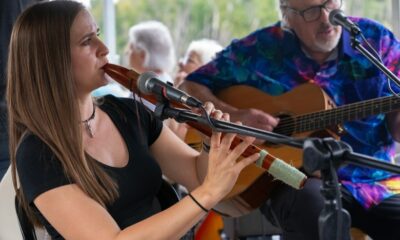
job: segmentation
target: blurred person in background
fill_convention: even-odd
[[[219,51],[221,51],[223,48],[217,41],[210,39],[203,38],[205,39],[194,40],[190,43],[183,57],[179,60],[178,65],[178,71],[175,78],[174,82],[174,86],[177,87],[182,83],[187,75],[213,59]],[[188,131],[188,126],[185,124],[180,124],[175,121],[171,121],[168,126],[183,140],[192,146],[198,149],[200,145],[199,139],[201,139],[198,133],[193,130],[189,132],[189,135],[187,135]]]
[[[151,71],[158,74],[160,80],[173,84],[173,80],[171,76],[175,62],[175,49],[170,32],[166,26],[161,22],[152,20],[152,21],[141,22],[132,26],[129,30],[129,40],[127,44],[125,52],[129,67],[133,69],[140,74],[149,71]],[[93,94],[95,96],[101,96],[110,93],[117,96],[128,97],[130,93],[113,81],[112,81],[106,86],[95,90]]]
[[[148,71],[152,71],[159,75],[161,81],[173,83],[173,80],[171,76],[176,61],[174,44],[169,29],[164,24],[158,21],[145,21],[132,26],[129,30],[129,40],[127,50],[129,65],[131,67],[140,74]]]
[[[179,86],[183,82],[187,75],[213,59],[219,51],[221,51],[223,48],[217,41],[210,39],[203,38],[205,39],[194,40],[190,43],[184,55],[180,60],[178,64],[179,69],[175,79],[175,86]]]

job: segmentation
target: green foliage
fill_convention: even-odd
[[[392,0],[349,0],[345,2],[345,3],[349,14],[356,16],[365,17],[377,20],[389,28],[391,28],[392,8]],[[393,1],[399,1],[395,0]]]
[[[222,45],[226,45],[235,38],[240,38],[261,27],[269,25],[273,23],[279,19],[278,12],[277,0],[119,0],[116,4],[115,13],[116,19],[117,49],[117,53],[122,55],[128,39],[128,31],[131,26],[142,21],[149,20],[157,20],[162,22],[170,29],[176,48],[177,56],[181,56],[184,52],[190,42],[195,39],[206,38],[210,38],[219,41]],[[379,21],[390,28],[391,16],[391,0],[343,0],[345,7],[345,12],[350,15],[368,17]],[[100,26],[107,20],[102,18],[103,12],[103,0],[91,0],[92,12]]]
[[[142,21],[149,20],[157,20],[162,22],[168,26],[174,40],[178,56],[183,54],[190,41],[201,38],[211,38],[220,42],[221,44],[226,45],[233,39],[242,37],[246,35],[259,27],[268,25],[278,20],[278,14],[275,0],[166,0],[119,0],[116,4],[115,12],[116,20],[117,48],[118,54],[122,55],[126,44],[128,40],[128,31],[131,26]],[[103,7],[103,0],[91,0],[91,11],[101,27],[106,19],[102,19]]]

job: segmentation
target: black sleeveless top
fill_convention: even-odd
[[[117,168],[98,163],[116,182],[118,186],[119,197],[114,203],[107,207],[107,210],[117,223],[121,229],[125,228],[150,216],[160,211],[160,207],[156,199],[156,195],[160,187],[162,179],[161,169],[149,152],[149,146],[159,137],[162,127],[162,122],[151,115],[140,103],[135,103],[134,99],[127,99],[117,98],[110,95],[104,97],[104,103],[99,107],[108,114],[119,131],[127,146],[129,154],[129,160],[127,165],[121,168]],[[64,239],[46,220],[34,205],[33,200],[42,193],[57,187],[73,183],[68,178],[64,173],[60,163],[48,146],[36,136],[31,134],[26,136],[21,143],[17,151],[17,169],[19,176],[21,186],[26,197],[39,219],[43,224],[53,239]],[[137,116],[138,111],[139,119]]]

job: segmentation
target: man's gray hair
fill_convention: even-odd
[[[129,44],[136,49],[141,50],[145,52],[145,56],[144,67],[151,69],[158,69],[167,72],[171,72],[175,65],[176,64],[175,51],[172,39],[170,32],[166,26],[162,23],[157,21],[145,21],[131,27],[129,31]]]
[[[290,29],[290,28],[287,22],[286,15],[285,11],[283,10],[285,9],[284,6],[287,6],[289,1],[290,0],[279,0],[279,6],[281,18],[281,27],[286,30]]]
[[[279,0],[279,2],[280,6],[284,6],[287,5],[288,1],[289,0]]]

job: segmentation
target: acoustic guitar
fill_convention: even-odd
[[[253,87],[242,85],[233,86],[226,89],[217,94],[218,98],[240,109],[251,108],[259,109],[281,119],[274,132],[289,136],[300,137],[340,137],[345,131],[342,126],[345,122],[364,118],[382,113],[387,113],[400,108],[400,98],[396,96],[390,96],[373,99],[336,107],[335,104],[327,94],[318,86],[314,84],[309,83],[303,84],[284,94],[277,96],[271,96]],[[296,148],[279,145],[275,145],[266,143],[262,148],[267,149],[269,153],[280,158],[287,162],[291,163],[296,167],[302,166],[302,150]]]
[[[233,86],[218,92],[217,97],[223,101],[240,109],[253,108],[259,109],[272,115],[280,118],[280,123],[274,130],[274,132],[289,136],[300,137],[332,137],[339,138],[344,132],[342,124],[347,121],[355,120],[383,113],[387,113],[400,108],[400,98],[396,96],[391,96],[378,98],[354,103],[337,107],[328,95],[318,86],[314,84],[309,83],[303,84],[284,94],[277,96],[271,96],[253,87],[242,85]],[[227,209],[230,204],[234,204],[235,208],[239,210],[238,215],[242,214],[254,209],[266,200],[275,187],[281,183],[277,182],[270,182],[269,176],[253,166],[244,169],[239,178],[230,197],[240,192],[239,197],[227,198]],[[270,154],[279,158],[293,165],[298,168],[302,166],[302,150],[295,148],[282,145],[276,145],[267,143],[257,147],[260,147],[267,150]],[[193,146],[198,144],[200,137],[190,130],[186,142]]]

